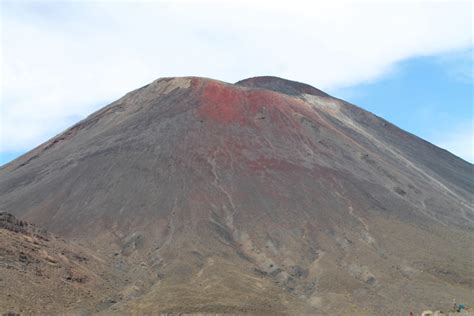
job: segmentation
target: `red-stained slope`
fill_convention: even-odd
[[[259,120],[267,120],[279,128],[300,129],[301,125],[298,115],[321,121],[320,124],[326,124],[320,120],[315,112],[310,110],[305,102],[300,99],[270,90],[242,88],[239,86],[217,81],[206,81],[201,83],[200,104],[197,113],[200,118],[212,120],[219,123],[236,123],[242,126],[258,128],[261,124],[258,124]],[[286,133],[282,129],[281,133]]]
[[[288,113],[291,108],[295,108],[302,107],[303,102],[285,95],[267,90],[257,90],[243,89],[239,87],[216,81],[211,81],[203,83],[201,98],[201,105],[198,110],[198,114],[204,118],[209,118],[221,123],[238,123],[242,125],[254,125],[257,113],[263,115],[259,119],[264,119],[264,113],[268,113],[272,115],[271,119],[277,119],[275,116],[277,112],[281,114]]]

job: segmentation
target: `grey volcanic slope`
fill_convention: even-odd
[[[257,77],[230,84],[205,78],[185,77],[160,79],[127,95],[93,114],[64,132],[0,169],[0,209],[32,222],[105,256],[113,275],[122,272],[127,275],[126,286],[117,280],[115,297],[86,310],[84,301],[64,306],[65,311],[113,312],[180,313],[358,314],[403,313],[431,308],[447,309],[454,299],[473,305],[474,273],[472,263],[474,250],[473,165],[404,131],[376,116],[308,85],[273,77]],[[0,293],[0,304],[11,302],[5,293]],[[25,298],[22,304],[39,303]]]

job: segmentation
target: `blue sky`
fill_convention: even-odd
[[[332,91],[335,95],[374,113],[386,119],[400,127],[422,138],[446,149],[469,161],[474,163],[474,73],[473,52],[471,48],[463,51],[440,55],[414,58],[403,61],[397,64],[384,76],[370,83],[361,84]]]
[[[371,3],[356,1],[318,3],[314,1],[184,1],[149,1],[139,2],[87,1],[81,2],[1,1],[1,42],[0,164],[4,164],[38,145],[94,111],[126,93],[159,77],[191,75],[209,77],[230,82],[257,75],[274,75],[307,83],[360,106],[431,142],[473,162],[473,61],[472,2],[449,2],[407,1]]]

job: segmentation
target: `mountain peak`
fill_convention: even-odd
[[[236,82],[236,85],[255,88],[259,88],[271,90],[282,93],[290,95],[310,94],[312,95],[328,97],[328,94],[310,85],[303,83],[282,78],[273,76],[259,76],[255,77],[249,78]]]
[[[0,169],[0,210],[21,218],[21,224],[8,214],[0,212],[0,248],[8,249],[6,260],[0,260],[0,278],[12,295],[6,298],[0,294],[0,310],[5,306],[15,306],[45,314],[69,313],[139,314],[206,313],[311,315],[320,314],[396,314],[436,304],[449,296],[466,303],[472,302],[473,277],[470,253],[474,220],[471,198],[474,189],[473,166],[353,105],[331,97],[310,85],[274,77],[255,77],[233,84],[202,77],[174,77],[158,79],[101,109],[62,133]],[[34,236],[16,233],[26,227],[23,221],[33,223],[66,240],[38,241]],[[52,290],[50,299],[58,305],[45,304],[44,297],[28,293],[42,293],[47,288]]]

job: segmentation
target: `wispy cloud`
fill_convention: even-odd
[[[162,76],[196,75],[210,77],[232,82],[253,75],[275,75],[306,82],[323,89],[334,89],[376,79],[391,69],[398,62],[409,57],[436,54],[469,47],[472,43],[472,33],[463,31],[472,28],[471,3],[426,3],[376,4],[352,3],[320,4],[316,2],[280,2],[274,5],[266,1],[249,9],[250,3],[220,1],[198,3],[168,2],[135,4],[108,2],[72,2],[68,3],[46,2],[22,3],[2,2],[2,48],[1,147],[2,152],[29,149],[61,130],[74,119],[84,116],[100,106],[119,97],[126,92]]]
[[[474,81],[474,48],[471,47],[468,49],[456,52],[449,54],[444,54],[438,58],[438,62],[442,65],[446,72],[456,80],[466,83],[472,84]]]

